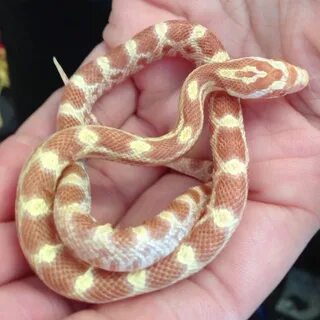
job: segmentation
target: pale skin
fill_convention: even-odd
[[[217,35],[232,57],[259,56],[281,58],[308,70],[311,78],[310,85],[301,93],[274,100],[243,102],[243,108],[250,158],[248,203],[241,224],[228,245],[212,263],[193,277],[161,291],[110,304],[90,306],[65,299],[46,288],[30,270],[18,246],[14,221],[14,204],[16,183],[22,165],[34,148],[53,132],[61,91],[56,92],[10,137],[0,145],[0,250],[2,258],[0,272],[0,319],[98,319],[116,320],[129,319],[202,319],[247,319],[281,280],[320,226],[319,206],[320,172],[320,87],[317,80],[320,70],[320,42],[318,37],[320,4],[314,1],[221,1],[115,0],[109,24],[103,32],[104,42],[96,47],[87,59],[92,59],[130,38],[145,27],[160,21],[181,18],[203,24]],[[162,135],[175,124],[179,89],[191,66],[183,60],[167,60],[156,63],[124,83],[98,101],[94,109],[96,116],[104,124],[148,136]],[[105,221],[133,226],[158,213],[170,200],[198,181],[162,168],[139,168],[91,160],[89,169],[92,185],[94,215]],[[201,158],[210,157],[206,132],[190,155]]]

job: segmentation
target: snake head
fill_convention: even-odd
[[[272,88],[267,97],[276,97],[300,91],[308,85],[309,81],[309,77],[308,72],[304,69],[297,66],[291,64],[285,61],[279,60],[265,59],[269,64],[273,66],[274,70],[270,73],[270,77],[274,76],[274,84]],[[279,88],[276,87],[279,86]]]
[[[308,71],[281,60],[276,60],[257,57],[250,57],[246,58],[241,58],[227,61],[229,72],[224,72],[223,76],[230,81],[237,82],[237,85],[233,85],[231,91],[227,90],[229,94],[245,99],[266,98],[273,98],[300,91],[307,86],[309,80]],[[237,87],[237,93],[232,89]]]

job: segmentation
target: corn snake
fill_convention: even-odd
[[[16,221],[19,239],[23,252],[32,268],[47,286],[62,295],[72,299],[94,303],[105,303],[164,288],[195,273],[212,261],[225,246],[238,225],[246,203],[248,184],[247,177],[248,153],[239,98],[247,99],[276,97],[303,89],[309,83],[306,71],[282,61],[251,57],[231,60],[218,39],[205,27],[182,21],[167,21],[148,28],[103,56],[81,67],[71,78],[65,88],[58,114],[57,131],[36,149],[23,168],[19,179],[16,204]],[[190,189],[170,203],[167,208],[142,226],[122,229],[113,228],[110,224],[100,225],[90,214],[91,206],[89,180],[82,160],[89,157],[97,157],[134,165],[164,165],[197,178],[203,183]],[[174,129],[160,137],[141,137],[113,128],[100,125],[91,114],[91,106],[103,93],[149,64],[166,56],[180,56],[194,63],[196,67],[188,76],[182,87],[179,103],[179,118]],[[183,156],[196,143],[201,133],[204,120],[203,105],[209,107],[210,145],[213,161],[197,161]]]

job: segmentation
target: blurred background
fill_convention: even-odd
[[[38,0],[0,0],[0,141],[15,131],[18,126],[43,103],[46,98],[55,90],[61,86],[62,82],[52,61],[53,55],[58,59],[67,75],[71,75],[95,45],[102,41],[102,31],[108,21],[108,17],[111,9],[111,0],[52,0],[48,1]],[[320,237],[318,233],[284,279],[249,320],[320,320]]]

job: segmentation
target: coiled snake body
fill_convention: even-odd
[[[168,21],[149,27],[109,53],[81,67],[72,77],[65,88],[58,116],[58,131],[34,151],[22,170],[18,185],[16,205],[16,224],[21,247],[30,265],[40,278],[52,289],[60,294],[73,299],[95,303],[104,303],[164,288],[198,271],[210,262],[224,247],[239,223],[247,198],[247,178],[248,156],[241,109],[239,98],[270,98],[301,90],[309,82],[306,71],[282,61],[253,57],[231,60],[216,37],[203,26],[181,21]],[[165,210],[141,226],[121,229],[113,228],[110,224],[100,225],[90,214],[91,203],[88,177],[82,159],[96,157],[136,165],[164,165],[202,180],[201,185],[191,188],[171,202]],[[153,62],[165,56],[182,56],[195,64],[197,68],[187,77],[182,88],[179,103],[180,112],[176,127],[164,136],[150,138],[137,136],[117,129],[100,125],[91,114],[91,106],[103,92]],[[201,132],[204,119],[203,110],[205,104],[209,107],[210,144],[213,161],[197,161],[183,156],[195,144]]]

